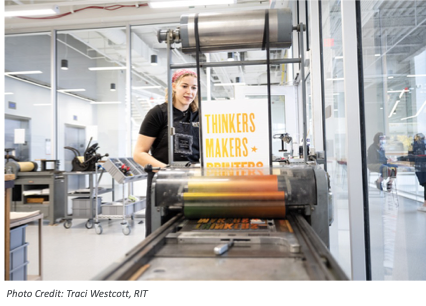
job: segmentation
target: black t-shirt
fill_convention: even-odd
[[[173,124],[176,134],[174,138],[175,143],[174,154],[174,161],[187,161],[198,162],[199,158],[199,118],[198,111],[193,112],[189,109],[183,112],[173,107]],[[141,127],[139,133],[145,136],[156,138],[151,148],[151,153],[153,157],[162,162],[168,164],[168,135],[167,130],[168,118],[167,111],[168,103],[164,103],[153,108],[147,113]]]

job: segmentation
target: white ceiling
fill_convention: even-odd
[[[5,0],[5,7],[20,6],[19,7],[58,4],[61,14],[73,13],[57,19],[37,19],[5,18],[5,34],[36,32],[44,31],[50,32],[53,28],[68,34],[67,45],[75,44],[74,48],[81,50],[95,50],[97,56],[101,56],[119,64],[124,64],[125,50],[121,42],[125,39],[125,29],[122,27],[128,24],[132,26],[134,44],[138,44],[138,51],[132,54],[135,73],[134,80],[143,82],[149,80],[154,84],[165,85],[166,67],[165,58],[166,44],[158,43],[156,34],[159,29],[166,28],[165,23],[177,27],[181,15],[191,13],[251,10],[269,8],[269,1],[238,0],[236,5],[156,10],[144,6],[147,1],[102,0]],[[426,1],[374,1],[366,0],[362,3],[363,19],[363,39],[364,61],[368,55],[375,58],[370,66],[365,68],[365,73],[373,78],[372,83],[367,77],[365,81],[366,88],[374,83],[375,75],[368,72],[369,67],[373,70],[382,57],[375,57],[378,53],[386,55],[387,69],[383,74],[394,74],[396,78],[389,80],[388,87],[398,86],[402,83],[396,76],[405,76],[410,70],[409,61],[416,55],[426,49]],[[212,82],[226,82],[240,75],[246,83],[255,85],[264,84],[266,80],[265,68],[260,66],[247,66],[241,67],[213,69]],[[334,30],[342,26],[337,17],[340,13],[340,1],[331,1],[331,30],[337,46],[342,32]],[[89,6],[134,5],[138,3],[140,7],[126,7],[112,11],[96,9],[79,10]],[[265,59],[265,51],[249,51],[242,54],[245,59]],[[272,72],[272,83],[280,83],[283,78],[280,66]],[[193,57],[183,54],[177,49],[174,54],[180,61],[195,62]],[[149,54],[159,54],[159,66],[154,68],[149,65]],[[220,90],[216,87],[214,94],[220,97],[232,95],[231,89]],[[277,8],[292,6],[292,1],[272,1]],[[213,55],[211,60],[226,60],[226,52],[220,52]],[[342,72],[342,66],[335,63],[333,74],[338,75]],[[284,51],[273,54],[273,58],[284,58]],[[89,36],[87,30],[79,32],[78,29],[92,29]],[[151,91],[162,95],[163,89]],[[342,55],[342,50],[336,50],[336,56]],[[65,41],[60,43],[65,47]]]
[[[5,18],[5,32],[15,38],[6,39],[6,58],[10,59],[5,66],[7,70],[28,70],[27,63],[23,66],[23,58],[28,58],[27,50],[31,49],[31,54],[50,54],[48,39],[52,29],[58,30],[58,60],[66,54],[70,57],[74,54],[82,54],[88,66],[106,65],[106,62],[126,66],[126,24],[132,25],[132,86],[149,85],[162,85],[160,89],[133,90],[134,100],[143,99],[140,103],[136,103],[132,112],[136,121],[140,122],[150,104],[146,100],[148,96],[159,98],[164,96],[164,90],[167,84],[166,44],[157,42],[157,32],[161,29],[175,29],[179,24],[181,15],[191,13],[251,10],[269,8],[269,1],[239,0],[235,5],[155,10],[145,6],[146,1],[100,0],[48,0],[44,1],[28,0],[5,0],[5,9],[16,7],[29,8],[51,4],[58,5],[62,17],[53,19],[33,18]],[[257,85],[266,83],[266,66],[248,66],[211,69],[211,83],[234,83],[237,76],[247,84]],[[86,92],[77,94],[87,98],[97,100],[101,99],[97,85],[86,68],[77,75],[58,71],[59,88],[86,88]],[[233,87],[211,87],[213,98],[225,98],[233,96]],[[31,38],[27,36],[21,41],[16,43],[21,47],[16,51],[7,43],[14,39],[18,42],[20,33],[39,33],[45,32],[43,44],[38,34]],[[246,60],[266,59],[265,51],[249,51],[242,54],[236,53],[237,60],[244,55]],[[174,62],[195,62],[194,56],[183,54],[177,47],[173,52]],[[33,75],[26,78],[45,84],[50,84],[50,75],[46,72],[42,75]],[[50,67],[49,56],[37,56],[37,67]],[[278,83],[283,79],[278,65],[272,71],[272,83]],[[227,51],[211,54],[211,61],[222,61],[227,59]],[[129,5],[133,7],[124,7],[111,11],[87,7],[110,7],[114,5]],[[150,65],[150,54],[158,54],[159,65],[155,67]],[[270,58],[283,58],[285,51],[275,51]],[[288,1],[278,1],[275,7],[288,7]],[[139,4],[138,9],[134,4]]]

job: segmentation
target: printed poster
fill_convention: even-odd
[[[203,101],[202,107],[203,159],[205,167],[210,168],[254,168],[269,167],[270,158],[269,145],[268,108],[267,99],[245,99],[243,100],[225,100]]]

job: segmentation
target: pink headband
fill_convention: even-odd
[[[181,76],[186,74],[190,74],[194,76],[195,77],[197,77],[197,75],[194,71],[186,69],[180,69],[182,70],[178,70],[173,74],[172,79],[173,84],[176,80],[177,79]]]

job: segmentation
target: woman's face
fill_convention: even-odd
[[[172,84],[173,89],[175,92],[175,97],[174,106],[178,109],[182,111],[187,110],[192,101],[195,99],[197,92],[197,79],[193,76],[185,76],[176,82]]]

